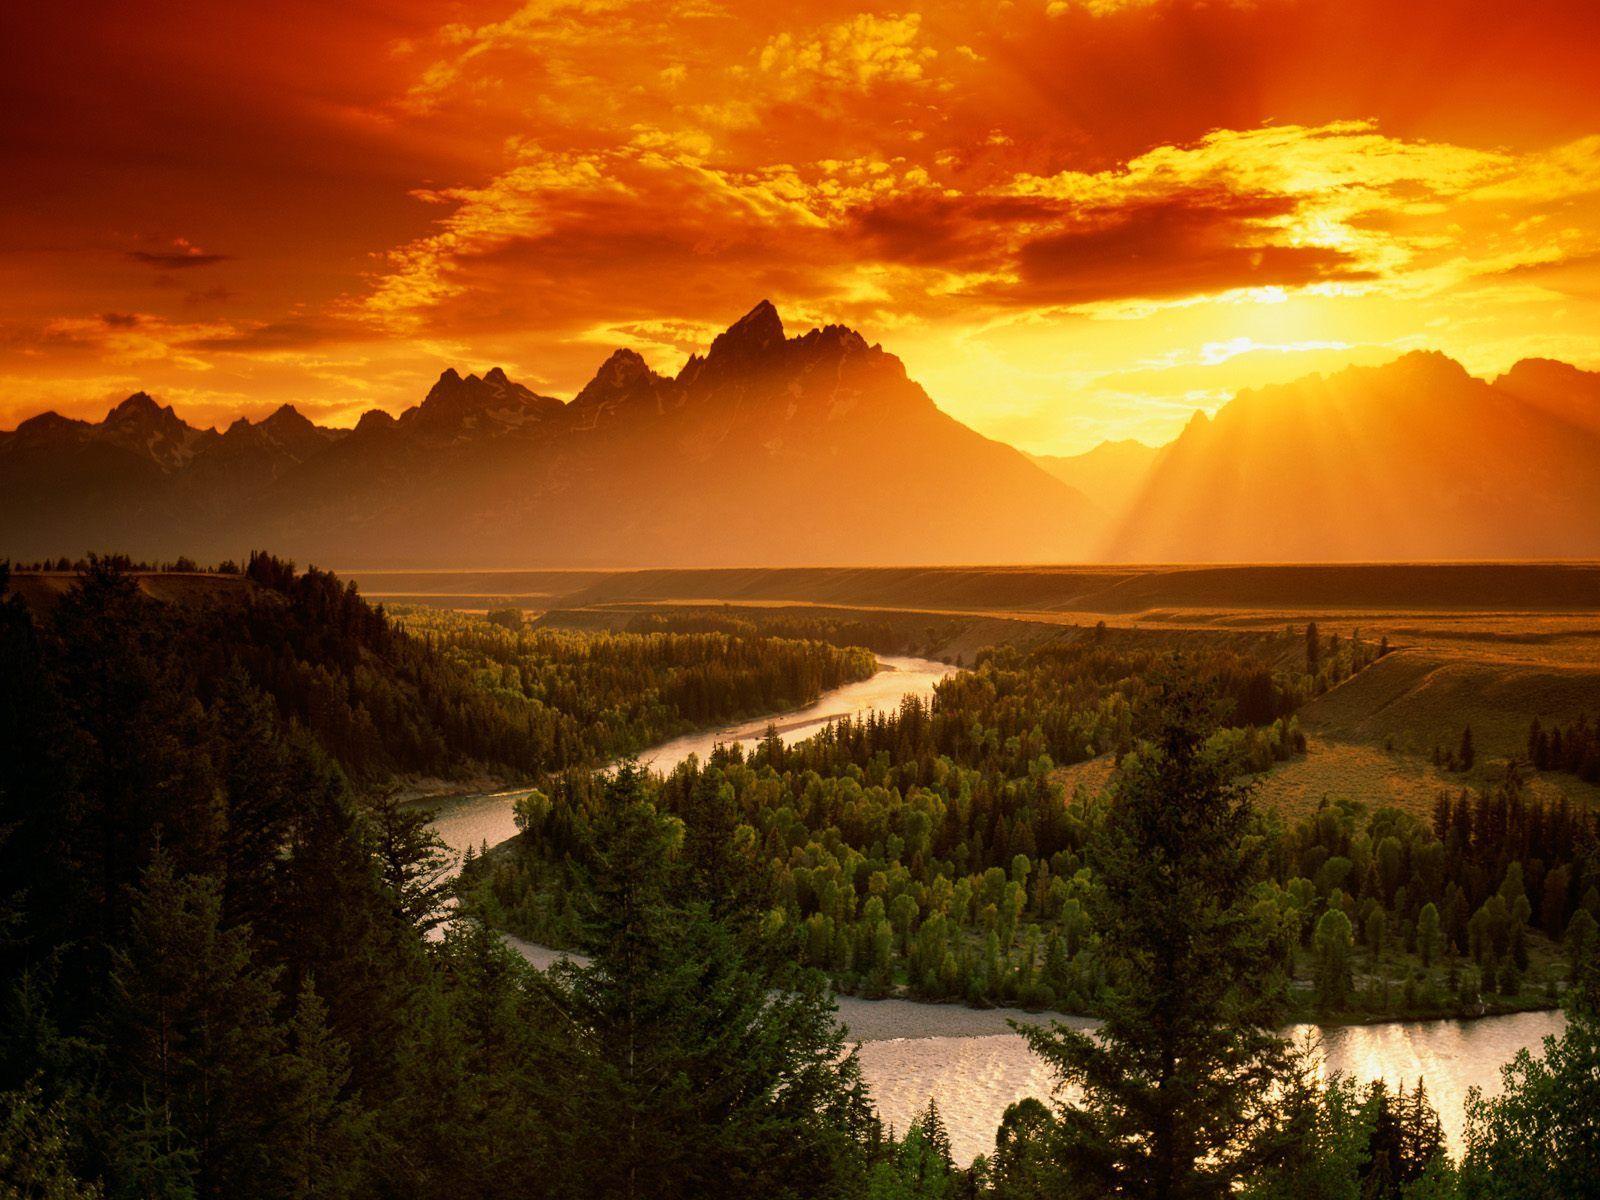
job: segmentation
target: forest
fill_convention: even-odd
[[[1095,841],[1104,827],[1106,796],[1088,788],[1069,793],[1058,768],[1106,754],[1120,760],[1130,754],[1163,656],[1156,648],[1102,634],[1069,647],[985,652],[973,668],[940,684],[931,705],[908,699],[897,712],[841,721],[795,747],[771,738],[679,767],[662,783],[662,805],[682,816],[720,804],[729,838],[770,881],[769,928],[793,934],[797,960],[827,972],[841,991],[1094,1013],[1107,982],[1096,973],[1098,932],[1089,916]],[[1259,811],[1251,832],[1268,848],[1269,867],[1253,899],[1271,919],[1294,1014],[1322,1018],[1470,1014],[1549,1005],[1593,941],[1600,906],[1595,815],[1526,799],[1514,770],[1492,789],[1441,796],[1431,825],[1393,808],[1368,811],[1351,801],[1328,804],[1296,823]],[[520,838],[470,871],[475,902],[490,922],[547,944],[574,945],[583,906],[583,874],[570,866],[604,793],[594,780],[572,775],[526,802]],[[1341,668],[1331,648],[1283,666],[1280,643],[1190,654],[1184,665],[1219,697],[1219,725],[1206,745],[1231,776],[1245,779],[1307,749],[1293,711]]]
[[[774,739],[660,776],[540,762],[515,844],[470,868],[479,920],[451,918],[447,855],[421,813],[367,783],[389,766],[499,763],[476,720],[511,740],[531,706],[564,704],[563,682],[648,669],[660,683],[647,711],[599,688],[583,719],[616,712],[615,737],[682,716],[659,698],[723,704],[860,668],[801,642],[746,655],[657,633],[600,638],[591,664],[579,639],[485,621],[408,631],[333,577],[258,555],[246,568],[264,594],[241,610],[194,611],[148,599],[118,564],[95,560],[48,610],[0,600],[0,1194],[23,1197],[560,1197],[1549,1196],[1577,1194],[1596,1168],[1592,1094],[1600,1042],[1600,979],[1594,971],[1592,818],[1525,802],[1515,784],[1443,803],[1432,828],[1340,809],[1284,831],[1250,802],[1249,776],[1268,761],[1302,752],[1291,710],[1333,670],[1325,646],[1313,673],[1283,639],[1179,660],[1107,635],[1048,652],[990,654],[924,705],[847,723],[791,748]],[[1502,1098],[1474,1102],[1464,1154],[1449,1160],[1425,1092],[1321,1079],[1303,1052],[1273,1032],[1299,1004],[1337,1005],[1372,987],[1370,914],[1382,914],[1375,963],[1430,960],[1476,981],[1536,968],[1552,930],[1564,926],[1575,960],[1552,981],[1571,1023],[1540,1057],[1515,1060]],[[1037,1051],[1076,1092],[1013,1105],[990,1156],[954,1163],[936,1101],[904,1132],[883,1128],[834,1010],[829,985],[1090,1007],[1104,1022],[1094,1038],[1057,1026],[1029,1032]],[[503,946],[489,920],[537,922],[593,956],[539,973]],[[351,713],[385,704],[443,747],[434,760],[408,758],[426,737],[351,738],[325,698],[343,695]],[[1117,759],[1111,787],[1065,798],[1056,767],[1104,753]],[[743,666],[713,698],[684,663],[696,653]],[[1311,1002],[1287,964],[1315,975]]]
[[[509,712],[523,715],[522,745],[536,755],[537,769],[552,770],[604,761],[687,732],[743,717],[792,709],[813,702],[823,691],[872,675],[877,666],[873,653],[859,646],[838,646],[810,637],[772,636],[752,629],[695,631],[581,632],[526,625],[517,610],[500,610],[482,617],[434,608],[404,607],[391,614],[395,624],[469,682],[475,695],[485,695]]]

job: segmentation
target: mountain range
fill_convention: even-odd
[[[1364,561],[1593,557],[1600,553],[1600,375],[1550,360],[1524,360],[1492,382],[1472,377],[1459,363],[1439,353],[1415,352],[1382,366],[1362,367],[1239,393],[1211,418],[1197,412],[1177,439],[1148,454],[1142,470],[1111,513],[1095,556],[1108,561]]]
[[[857,565],[1083,561],[1295,561],[1600,556],[1600,375],[1548,360],[1526,360],[1490,383],[1439,354],[1410,354],[1391,363],[1241,393],[1210,418],[1198,413],[1177,439],[1161,447],[1117,441],[1076,457],[1027,456],[943,414],[893,355],[837,324],[789,338],[773,305],[763,301],[671,376],[655,373],[635,351],[616,350],[570,403],[534,392],[495,368],[480,376],[445,370],[423,400],[397,417],[373,409],[350,430],[319,427],[288,405],[256,424],[241,418],[222,431],[192,427],[143,392],[128,397],[97,424],[43,413],[0,435],[0,554],[24,560],[104,547],[147,557],[236,558],[253,546],[342,567]]]
[[[287,406],[258,424],[238,420],[224,432],[193,429],[142,392],[121,403],[98,425],[45,413],[0,436],[0,553],[21,559],[106,547],[146,557],[235,557],[256,545],[321,563],[351,566],[556,566],[845,564],[1070,560],[1087,553],[1103,519],[1089,501],[1008,446],[984,437],[940,411],[894,356],[835,324],[789,338],[773,305],[763,301],[670,377],[656,373],[633,350],[616,350],[570,403],[535,393],[494,368],[481,376],[445,371],[420,404],[395,417],[371,410],[349,431],[321,429]]]

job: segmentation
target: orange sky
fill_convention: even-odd
[[[319,420],[350,424],[365,408],[413,404],[446,364],[477,371],[498,364],[532,387],[568,397],[615,345],[632,345],[665,371],[765,295],[793,326],[841,319],[900,354],[942,407],[985,432],[1040,452],[1077,452],[1106,437],[1170,438],[1196,407],[1213,409],[1236,388],[1431,346],[1486,374],[1534,354],[1600,368],[1600,21],[1592,2],[1495,4],[1474,0],[1037,0],[876,8],[858,3],[581,0],[349,3],[166,2],[7,6],[0,26],[0,427],[47,407],[90,417],[142,386],[198,424],[263,414],[287,400]]]

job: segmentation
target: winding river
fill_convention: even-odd
[[[885,1122],[901,1130],[935,1096],[949,1128],[954,1153],[961,1162],[992,1149],[994,1133],[1007,1105],[1026,1096],[1048,1097],[1051,1087],[1049,1072],[1007,1022],[1047,1023],[1050,1017],[1007,1009],[980,1010],[899,1000],[870,1001],[840,997],[840,1016],[858,1046],[864,1077]],[[1471,1088],[1498,1093],[1501,1067],[1525,1047],[1537,1053],[1543,1037],[1561,1032],[1565,1019],[1557,1012],[1536,1012],[1466,1021],[1393,1022],[1371,1025],[1292,1029],[1294,1037],[1316,1036],[1327,1070],[1409,1086],[1423,1078],[1454,1151],[1462,1145],[1465,1100]],[[786,743],[801,739],[841,715],[896,708],[904,695],[931,696],[935,684],[953,669],[945,664],[916,658],[880,657],[881,670],[869,679],[834,689],[806,708],[675,739],[639,755],[640,762],[664,772],[692,754],[703,758],[718,744],[755,741],[774,725]],[[435,827],[452,850],[496,844],[516,834],[511,806],[522,790],[451,799],[436,805]],[[510,937],[506,940],[536,966],[546,967],[559,955],[549,949]],[[1084,1018],[1061,1018],[1079,1029],[1093,1025]]]
[[[786,745],[803,739],[838,717],[897,708],[903,696],[931,697],[935,684],[955,670],[947,664],[921,658],[879,655],[880,670],[871,677],[828,691],[812,704],[783,713],[752,719],[715,729],[691,733],[639,753],[640,763],[664,774],[693,754],[704,760],[717,745],[750,744],[764,737],[769,727],[775,727]],[[470,847],[492,846],[517,835],[512,804],[527,791],[523,789],[427,801],[435,813],[434,826],[448,847],[459,853]]]

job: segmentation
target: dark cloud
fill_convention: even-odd
[[[1076,214],[1070,227],[1029,240],[1016,253],[1020,283],[1006,298],[1023,303],[1078,303],[1139,297],[1160,298],[1260,286],[1300,286],[1328,279],[1359,279],[1371,276],[1351,255],[1331,247],[1282,245],[1272,240],[1279,231],[1267,222],[1292,214],[1296,203],[1288,197],[1239,195],[1225,192],[1187,192],[1117,209]]]
[[[1003,247],[1012,226],[1050,221],[1059,214],[1060,204],[1024,197],[951,196],[918,194],[887,199],[856,211],[851,217],[855,231],[878,257],[894,262],[951,269],[990,266]]]
[[[209,266],[231,260],[232,256],[223,254],[199,253],[128,251],[128,257],[137,262],[160,269],[185,269]]]
[[[361,331],[346,323],[331,321],[282,321],[263,324],[249,329],[191,339],[178,344],[180,348],[188,350],[233,351],[300,349],[350,340],[361,335]]]
[[[132,328],[139,324],[140,320],[138,314],[109,312],[101,315],[102,322],[109,328],[117,328],[121,329]]]

